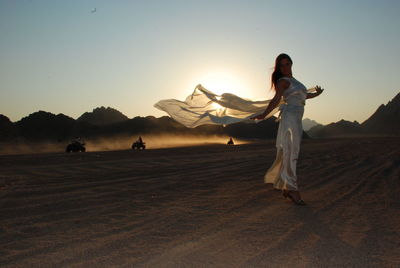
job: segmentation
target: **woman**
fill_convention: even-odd
[[[296,171],[296,167],[300,146],[303,131],[302,126],[302,119],[304,111],[305,100],[318,96],[324,91],[318,86],[315,87],[315,93],[308,92],[305,86],[294,78],[292,74],[292,59],[286,54],[282,53],[276,58],[274,71],[271,78],[271,87],[275,89],[275,96],[269,103],[267,109],[261,114],[250,118],[253,119],[262,119],[279,105],[280,112],[279,117],[280,121],[276,141],[277,153],[275,161],[265,174],[264,179],[264,183],[272,183],[274,188],[282,190],[283,196],[291,199],[296,205],[305,205],[305,203],[301,198],[298,188]],[[282,100],[282,98],[284,103],[280,104]]]
[[[276,93],[273,99],[269,100],[254,101],[240,97],[230,93],[226,93],[218,95],[208,90],[201,85],[197,85],[192,94],[187,97],[185,101],[181,101],[174,99],[161,100],[153,106],[169,114],[173,119],[189,128],[193,128],[201,125],[208,124],[227,125],[235,123],[260,119],[258,122],[264,119],[271,117],[280,110],[280,116],[281,120],[279,126],[276,144],[278,149],[276,160],[265,176],[264,181],[267,183],[273,183],[275,188],[283,190],[283,195],[289,198],[296,204],[303,205],[305,201],[302,201],[297,187],[296,164],[302,133],[302,124],[301,122],[306,98],[312,98],[321,94],[323,90],[318,86],[307,90],[304,86],[292,76],[292,61],[288,55],[284,54],[280,54],[276,59],[275,64],[275,69],[272,75],[272,83],[271,87],[275,88]]]

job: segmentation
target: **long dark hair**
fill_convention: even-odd
[[[286,58],[287,59],[289,60],[292,65],[293,63],[293,62],[289,55],[285,54],[286,53],[282,53],[278,55],[275,61],[275,65],[274,70],[271,76],[271,88],[273,88],[275,89],[276,84],[279,78],[283,77],[283,75],[280,70],[280,66],[279,65],[281,60]]]

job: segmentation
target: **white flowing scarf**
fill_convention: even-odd
[[[193,93],[187,97],[185,101],[181,101],[173,99],[160,100],[153,106],[165,112],[178,122],[189,128],[193,128],[202,125],[206,124],[227,125],[240,122],[254,122],[258,123],[262,120],[254,120],[250,118],[263,113],[271,100],[252,101],[252,100],[242,98],[230,93],[225,93],[221,95],[218,95],[208,90],[199,84],[196,87]],[[282,97],[277,107],[272,110],[263,120],[269,118],[279,111],[279,106],[284,103],[283,98]],[[315,91],[315,87],[307,90],[309,92]]]

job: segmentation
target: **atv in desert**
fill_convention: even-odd
[[[86,149],[84,145],[86,144],[79,140],[74,140],[69,144],[67,145],[66,150],[67,153],[74,152],[85,152],[86,150]]]
[[[132,144],[132,148],[133,150],[137,149],[140,150],[144,150],[145,148],[145,141],[144,143],[141,137],[139,137],[139,139]]]

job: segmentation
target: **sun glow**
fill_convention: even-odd
[[[212,92],[220,95],[224,93],[231,93],[241,97],[246,97],[246,92],[247,88],[241,80],[239,75],[235,75],[231,73],[224,71],[214,71],[205,74],[194,80],[196,84],[200,84],[204,87]]]
[[[213,108],[218,109],[222,109],[225,107],[223,107],[217,103],[213,102],[212,105]]]

